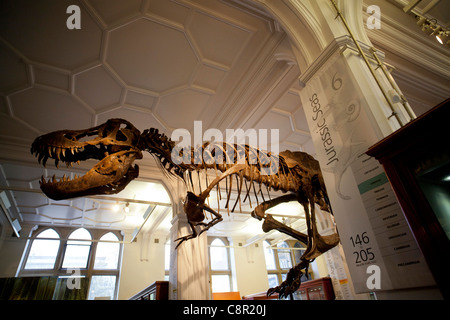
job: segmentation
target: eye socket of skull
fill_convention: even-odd
[[[104,124],[104,128],[101,128],[98,133],[99,137],[112,139],[117,142],[122,142],[128,144],[134,144],[137,140],[140,135],[140,131],[135,128],[132,124],[125,120],[121,119],[110,119]]]

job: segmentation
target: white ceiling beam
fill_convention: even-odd
[[[403,7],[403,11],[406,13],[408,13],[422,1],[423,0],[411,0],[407,5]]]

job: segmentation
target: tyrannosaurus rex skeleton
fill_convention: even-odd
[[[326,236],[319,235],[316,224],[315,203],[324,211],[331,212],[323,179],[318,162],[307,153],[285,151],[276,156],[247,145],[231,144],[223,142],[209,142],[195,148],[181,148],[163,134],[152,128],[141,132],[128,121],[121,119],[110,119],[104,124],[85,130],[62,130],[46,134],[36,138],[31,147],[31,153],[36,155],[44,166],[49,158],[54,159],[56,167],[61,161],[70,166],[75,162],[93,159],[100,161],[83,176],[71,180],[64,176],[58,182],[55,177],[47,181],[42,177],[40,184],[42,191],[50,198],[58,200],[97,194],[114,194],[124,189],[130,181],[138,177],[139,169],[137,165],[133,165],[134,160],[142,158],[142,151],[146,151],[153,155],[165,173],[179,177],[193,187],[191,172],[210,169],[215,171],[216,178],[202,191],[198,194],[188,191],[184,204],[184,209],[193,233],[179,238],[177,248],[182,242],[196,237],[222,220],[222,215],[204,203],[214,186],[219,192],[219,183],[225,179],[226,185],[228,211],[233,178],[235,176],[238,184],[238,197],[232,211],[238,202],[249,200],[252,192],[258,204],[251,213],[254,218],[264,221],[262,226],[264,233],[274,229],[289,235],[305,244],[306,248],[299,264],[290,270],[285,281],[279,286],[268,290],[268,295],[278,291],[280,297],[290,295],[298,289],[303,270],[308,268],[310,262],[320,255],[338,244],[339,238],[337,234]],[[281,203],[297,200],[304,207],[307,226],[307,234],[297,231],[274,219],[266,210]],[[277,198],[265,200],[260,186],[287,193]],[[204,211],[210,212],[213,217],[211,221],[207,222]],[[263,200],[259,204],[258,193]],[[198,233],[197,226],[202,229]]]

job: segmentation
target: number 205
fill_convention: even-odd
[[[369,260],[373,260],[375,257],[374,253],[371,250],[371,248],[367,248],[359,251],[355,251],[352,253],[356,255],[356,258],[355,263],[359,263],[364,262]]]

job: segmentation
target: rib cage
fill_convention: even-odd
[[[276,191],[280,190],[284,192],[296,192],[300,184],[300,180],[296,172],[288,167],[283,157],[271,154],[257,149],[247,145],[220,143],[207,143],[196,148],[191,148],[190,153],[190,163],[183,163],[186,167],[187,171],[214,170],[217,176],[218,172],[224,172],[230,168],[237,164],[245,164],[245,168],[234,175],[240,176],[252,184],[255,183],[264,185]],[[219,149],[220,155],[216,154]]]
[[[144,131],[141,138],[144,148],[157,158],[157,163],[165,174],[180,177],[186,184],[188,189],[201,191],[202,187],[195,185],[192,175],[202,171],[209,172],[214,171],[215,177],[238,164],[245,164],[245,168],[225,178],[225,186],[227,201],[226,208],[230,210],[229,202],[233,183],[237,183],[237,198],[232,210],[236,208],[237,203],[245,202],[252,193],[258,203],[259,201],[258,195],[265,202],[264,192],[270,200],[269,190],[301,194],[308,198],[312,197],[322,208],[324,204],[323,197],[311,188],[311,183],[315,176],[321,178],[320,168],[317,161],[305,153],[285,151],[277,155],[266,152],[245,144],[233,144],[225,142],[208,142],[200,146],[194,147],[177,145],[166,136],[153,129]],[[222,196],[218,188],[218,199]],[[266,190],[262,190],[263,185]]]

